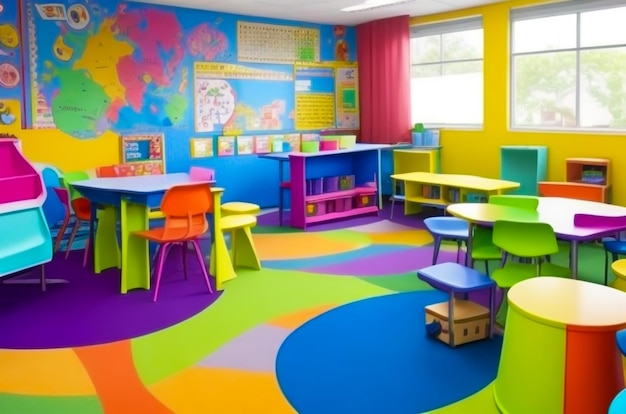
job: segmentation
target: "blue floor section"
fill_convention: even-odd
[[[470,396],[491,383],[496,377],[502,341],[500,336],[470,343],[451,348],[437,339],[432,339],[425,334],[424,306],[447,300],[447,295],[437,291],[419,291],[388,295],[359,301],[336,308],[309,321],[292,333],[283,343],[278,353],[276,365],[278,381],[283,393],[299,414],[382,414],[415,414],[440,408]]]

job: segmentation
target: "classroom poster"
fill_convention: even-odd
[[[6,130],[10,127],[17,127],[21,126],[21,101],[23,81],[21,74],[21,43],[20,34],[18,28],[18,16],[17,3],[14,1],[0,1],[0,129]]]
[[[359,129],[359,108],[358,104],[359,100],[358,91],[358,70],[356,66],[349,66],[345,67],[341,66],[336,68],[335,77],[336,109],[336,128],[341,129]]]
[[[214,150],[213,148],[214,142],[213,138],[193,138],[190,140],[191,154],[191,158],[208,158],[214,156]]]
[[[251,136],[237,136],[237,155],[249,155],[254,153],[254,138]]]
[[[195,132],[214,132],[219,131],[226,134],[266,130],[277,130],[293,129],[294,96],[293,91],[293,74],[288,66],[239,65],[211,62],[195,62],[194,67],[194,91]]]
[[[254,144],[255,148],[254,152],[258,154],[262,154],[271,152],[271,141],[270,136],[267,136],[263,135],[265,136],[255,136],[254,139]]]
[[[291,151],[295,151],[299,152],[300,150],[301,135],[298,133],[294,133],[290,134],[286,134],[285,136],[285,140],[289,145],[290,152]]]
[[[217,141],[218,151],[218,156],[231,156],[235,155],[235,141],[236,137],[232,136],[220,136]]]
[[[335,75],[333,67],[325,64],[311,65],[294,65],[295,87],[295,103],[296,111],[295,130],[310,130],[331,128],[335,127]]]
[[[145,133],[141,134],[121,135],[122,161],[122,166],[119,167],[124,169],[124,175],[136,175],[159,174],[165,173],[165,164],[164,135],[161,133]]]

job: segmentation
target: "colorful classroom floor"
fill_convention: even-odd
[[[261,271],[241,270],[222,292],[209,295],[200,275],[191,273],[185,282],[180,261],[170,255],[158,302],[153,304],[149,291],[136,291],[119,295],[119,272],[113,269],[96,276],[82,267],[82,250],[73,251],[67,261],[60,255],[45,267],[48,277],[66,281],[50,285],[47,293],[30,284],[0,284],[0,412],[4,414],[177,413],[325,413],[384,413],[396,414],[426,412],[433,414],[497,413],[491,394],[491,382],[495,378],[502,340],[499,336],[452,349],[425,336],[423,306],[447,299],[417,279],[414,271],[431,263],[432,241],[418,217],[403,217],[400,209],[391,223],[387,209],[379,217],[371,216],[316,226],[306,233],[276,226],[276,213],[261,216],[254,238],[264,266]],[[596,246],[582,246],[581,278],[598,280],[602,279],[602,250]],[[440,261],[455,261],[455,245],[447,245],[440,254]],[[566,262],[564,251],[553,260]],[[479,294],[476,301],[487,299]]]

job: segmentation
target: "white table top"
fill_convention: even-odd
[[[192,182],[188,173],[170,173],[172,174],[154,175],[148,175],[124,177],[105,177],[79,181],[73,182],[72,185],[78,189],[85,188],[109,191],[113,191],[139,193],[152,193],[166,190],[175,185],[187,184]]]
[[[477,223],[492,223],[497,220],[505,220],[542,222],[550,224],[558,236],[569,239],[582,240],[593,238],[598,235],[624,230],[623,228],[611,227],[602,228],[596,227],[579,227],[574,225],[574,215],[579,214],[589,214],[611,216],[626,216],[626,207],[615,205],[589,201],[555,197],[539,197],[539,203],[536,213],[514,207],[485,203],[461,203],[449,205],[446,210],[452,215]]]

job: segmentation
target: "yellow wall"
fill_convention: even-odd
[[[467,173],[496,178],[500,175],[500,147],[504,145],[544,145],[548,147],[548,180],[561,181],[565,179],[565,158],[574,157],[597,157],[610,159],[612,164],[613,200],[615,204],[626,205],[626,191],[621,191],[626,181],[626,151],[622,150],[626,143],[626,136],[622,134],[608,134],[568,132],[550,132],[510,131],[508,114],[509,102],[509,27],[508,17],[510,9],[522,6],[546,3],[539,0],[513,0],[449,13],[420,17],[411,19],[411,24],[425,23],[479,15],[483,15],[484,37],[484,127],[481,131],[458,130],[441,130],[442,158],[442,170],[446,173]]]

